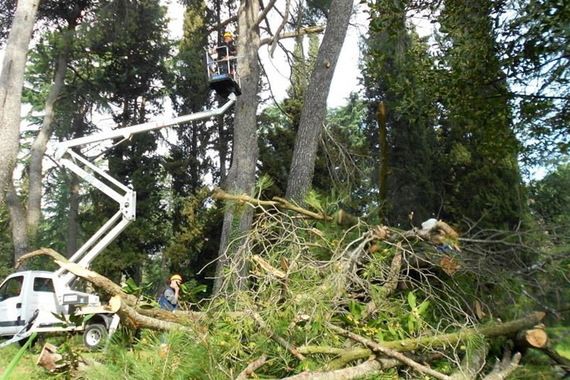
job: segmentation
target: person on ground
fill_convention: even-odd
[[[168,286],[163,292],[160,297],[158,302],[161,308],[165,310],[171,311],[175,311],[179,304],[179,299],[180,285],[182,281],[182,276],[175,274],[170,277]]]

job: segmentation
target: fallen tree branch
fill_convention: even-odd
[[[441,380],[451,380],[450,377],[421,364],[416,362],[397,351],[382,346],[371,340],[349,331],[329,323],[327,323],[327,327],[343,336],[347,337],[369,347],[373,351],[387,356],[397,360],[405,364],[418,372],[429,375]]]
[[[254,361],[248,364],[244,370],[237,376],[235,380],[245,380],[251,376],[255,371],[265,364],[267,360],[267,356],[265,354],[261,356],[261,357]]]
[[[364,376],[377,374],[386,369],[396,367],[399,363],[399,361],[392,359],[383,359],[377,358],[374,360],[370,360],[356,366],[330,371],[322,371],[306,372],[281,379],[282,380],[349,380],[361,378]]]
[[[285,280],[287,277],[286,273],[274,267],[264,259],[258,255],[253,255],[251,258],[252,261],[261,267],[264,271],[281,280]]]
[[[490,338],[501,336],[510,336],[515,334],[519,331],[532,327],[539,323],[546,315],[542,312],[534,312],[522,318],[504,323],[481,326],[477,328],[468,328],[462,329],[454,333],[444,334],[403,340],[382,342],[382,346],[389,349],[400,352],[406,352],[419,350],[425,347],[435,348],[454,347],[459,343],[468,339],[476,335],[481,335],[485,337]],[[298,347],[299,352],[307,355],[317,353],[321,353],[339,355],[344,350],[338,351],[333,347],[323,347],[311,345]],[[354,360],[365,359],[374,354],[371,349],[355,349],[345,353]]]

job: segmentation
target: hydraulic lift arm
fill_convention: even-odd
[[[119,209],[102,227],[73,254],[69,261],[76,263],[87,269],[91,262],[136,218],[136,195],[135,191],[121,183],[104,171],[71,149],[102,141],[120,138],[127,139],[133,135],[193,121],[201,120],[224,114],[236,101],[236,96],[232,93],[225,104],[215,109],[191,114],[161,121],[154,121],[108,131],[99,132],[92,135],[61,142],[56,145],[55,160],[58,164],[62,165],[118,203]],[[68,285],[76,276],[60,268],[57,273],[63,280]]]

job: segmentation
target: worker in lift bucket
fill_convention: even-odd
[[[159,298],[158,302],[160,307],[165,310],[171,311],[175,311],[179,305],[179,301],[180,285],[182,281],[182,277],[177,274],[173,274],[169,279],[168,287],[164,290]]]
[[[237,60],[237,48],[236,48],[233,34],[230,32],[225,32],[223,35],[223,43],[220,47],[220,57],[228,62],[221,63],[221,72],[229,74],[234,77],[235,75]]]

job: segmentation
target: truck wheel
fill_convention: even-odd
[[[105,325],[101,324],[91,324],[85,327],[83,335],[83,341],[86,347],[92,350],[95,350],[103,346],[108,334]]]

